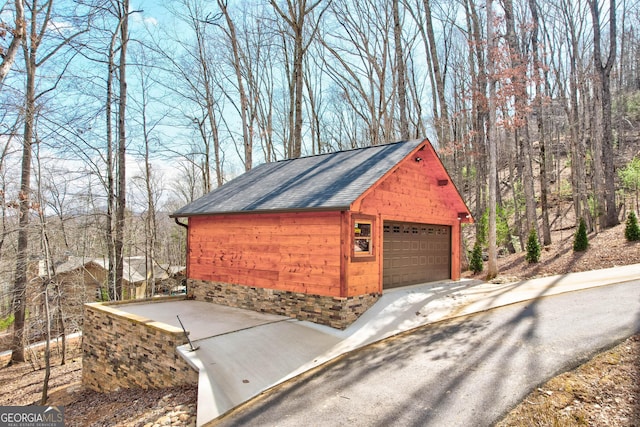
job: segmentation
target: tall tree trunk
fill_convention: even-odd
[[[29,65],[27,65],[27,85],[25,109],[25,122],[21,174],[21,181],[19,201],[19,221],[14,290],[14,332],[12,344],[12,362],[24,362],[24,337],[27,291],[27,273],[29,238],[28,234],[30,209],[30,193],[32,146],[34,121],[35,99],[35,51],[30,54],[26,54]]]
[[[126,116],[127,94],[127,80],[126,76],[127,64],[127,47],[129,38],[128,25],[129,0],[122,0],[121,9],[122,24],[120,27],[120,39],[121,43],[118,68],[119,72],[119,93],[118,116],[118,167],[117,172],[118,184],[116,202],[115,254],[116,262],[116,292],[119,299],[124,299],[123,289],[124,273],[124,237],[126,202]]]
[[[606,207],[606,214],[603,218],[602,223],[605,227],[610,227],[619,223],[618,214],[615,198],[615,180],[614,157],[611,108],[610,75],[616,55],[616,0],[609,0],[609,51],[606,63],[602,63],[600,19],[600,7],[597,0],[588,0],[593,20],[594,54],[594,64],[596,75],[596,90],[600,92],[599,101],[595,106],[601,110],[596,115],[601,121],[601,131],[596,138],[602,142],[597,141],[602,148],[601,156],[602,164],[595,164],[596,170],[602,167],[603,171],[597,176],[603,178],[597,185],[604,184],[604,191],[600,191],[598,195],[603,194]]]
[[[7,49],[3,52],[2,59],[0,63],[0,89],[6,76],[9,72],[15,60],[17,54],[25,37],[24,7],[23,0],[15,0],[14,3],[15,10],[14,21],[14,28],[12,32],[12,39]]]
[[[446,100],[445,83],[440,67],[432,20],[431,5],[431,0],[423,0],[425,9],[425,19],[427,34],[429,41],[432,70],[436,86],[436,90],[438,95],[439,111],[439,115],[433,118],[436,120],[436,131],[438,135],[439,141],[442,148],[447,147],[451,139],[448,109]]]
[[[543,68],[540,60],[538,35],[539,25],[538,5],[536,0],[528,0],[533,22],[533,26],[531,40],[532,46],[534,75],[536,90],[536,95],[535,102],[538,111],[537,116],[537,126],[540,150],[540,171],[539,175],[540,185],[540,194],[542,217],[542,239],[544,245],[551,245],[551,234],[549,220],[549,212],[548,199],[549,187],[547,173],[547,140],[545,132],[543,111],[544,109],[542,85],[543,80],[539,70]]]
[[[497,259],[496,228],[497,158],[497,134],[496,111],[496,75],[494,65],[494,61],[495,49],[497,48],[494,30],[494,23],[493,0],[487,0],[486,4],[487,14],[487,66],[489,85],[489,92],[488,107],[489,111],[488,132],[488,152],[489,172],[488,176],[489,184],[489,200],[488,251],[487,281],[498,275]]]
[[[48,399],[49,382],[51,371],[50,345],[51,337],[51,319],[48,294],[50,279],[46,279],[44,284],[42,296],[44,301],[45,313],[46,334],[44,358],[45,360],[45,375],[43,381],[42,395],[40,404],[45,405]]]
[[[532,228],[538,233],[532,161],[533,161],[533,152],[528,127],[527,89],[526,75],[527,69],[525,61],[519,47],[515,30],[515,19],[512,0],[502,0],[505,13],[506,37],[509,47],[512,72],[512,84],[514,88],[515,108],[514,126],[516,127],[517,143],[520,148],[520,160],[522,164],[522,182],[525,198],[525,206],[527,222],[525,228],[525,237]]]
[[[242,76],[240,49],[236,32],[235,25],[229,14],[226,0],[216,0],[225,18],[228,30],[228,38],[231,44],[233,56],[233,64],[240,100],[240,110],[242,125],[243,142],[244,152],[244,161],[245,171],[251,170],[252,165],[252,161],[253,143],[250,130],[251,126],[249,122],[248,111],[248,98],[244,86],[244,80]]]
[[[472,127],[473,135],[472,140],[476,171],[475,194],[475,215],[479,218],[484,214],[486,207],[486,199],[487,169],[486,130],[485,126],[488,117],[487,98],[487,77],[481,28],[474,0],[466,0],[465,6],[467,26],[473,42],[469,52],[469,63],[471,67],[472,89]],[[480,233],[481,222],[476,221],[476,234]]]
[[[23,50],[25,62],[26,82],[23,146],[19,200],[19,221],[14,288],[14,332],[12,342],[12,353],[11,362],[21,362],[25,361],[24,348],[24,337],[26,310],[27,286],[27,274],[29,254],[29,223],[31,203],[31,171],[32,147],[34,136],[36,101],[36,95],[35,91],[37,64],[37,50],[42,37],[38,32],[37,11],[32,10],[31,15],[29,36],[23,45]],[[49,11],[52,6],[49,2]]]
[[[112,35],[108,53],[108,74],[106,82],[105,118],[106,130],[106,147],[107,151],[106,158],[106,182],[107,200],[105,224],[105,230],[107,253],[108,266],[107,281],[107,292],[110,300],[119,300],[116,288],[116,267],[114,227],[115,221],[114,215],[116,188],[115,187],[115,168],[113,126],[112,119],[113,115],[114,85],[114,80],[116,67],[115,62],[115,46],[121,22],[120,20],[117,28]]]
[[[602,85],[600,81],[601,75],[596,71],[595,80],[595,88],[593,96],[593,103],[591,125],[591,138],[593,158],[592,164],[593,176],[592,186],[593,194],[593,199],[595,203],[595,214],[598,225],[598,229],[602,229],[606,228],[606,223],[605,208],[606,204],[604,184],[603,153],[604,126],[603,124]]]
[[[581,124],[578,95],[580,91],[579,84],[579,75],[578,59],[580,54],[579,49],[579,40],[574,16],[571,12],[571,1],[563,2],[561,9],[567,29],[569,45],[568,51],[570,68],[569,73],[569,99],[565,109],[568,117],[571,152],[571,169],[572,195],[576,227],[582,217],[585,221],[588,229],[593,230],[593,222],[591,218],[587,200],[586,177],[586,153],[585,144],[581,134]]]
[[[147,77],[141,67],[140,74],[140,95],[142,99],[142,109],[141,114],[144,143],[145,179],[145,185],[147,200],[147,216],[145,222],[145,260],[147,289],[145,293],[150,297],[154,297],[156,293],[156,283],[155,270],[156,256],[157,226],[155,208],[155,200],[153,188],[153,177],[151,161],[151,136],[147,117],[148,95]]]
[[[302,127],[303,119],[302,114],[303,74],[303,58],[304,52],[303,27],[306,14],[304,9],[307,1],[299,0],[297,3],[298,7],[297,22],[293,28],[294,32],[294,60],[293,64],[294,102],[294,118],[293,141],[292,157],[297,158],[301,156],[302,140]]]
[[[400,117],[400,138],[404,140],[409,140],[409,128],[407,116],[406,76],[402,42],[402,24],[399,13],[399,0],[393,0],[393,6],[394,33],[395,49],[396,71],[396,83],[398,95],[398,105]]]
[[[308,5],[307,0],[298,0],[300,1],[287,0],[287,14],[281,9],[276,0],[269,0],[275,10],[283,19],[289,27],[293,36],[293,61],[292,68],[288,71],[287,75],[289,79],[290,97],[290,105],[289,118],[290,122],[293,127],[290,134],[288,150],[289,158],[297,158],[301,156],[302,144],[302,136],[303,114],[302,108],[304,79],[303,74],[303,69],[304,63],[303,58],[318,29],[318,23],[312,29],[312,33],[307,44],[304,40],[305,21],[310,14],[321,2],[321,0],[315,0],[312,4]],[[326,9],[326,7],[318,16],[318,21]],[[286,46],[286,41],[283,34],[283,46]],[[284,65],[288,66],[288,62]]]

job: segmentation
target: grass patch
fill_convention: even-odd
[[[4,318],[0,318],[0,331],[4,331],[8,329],[14,322],[14,315],[12,314]]]

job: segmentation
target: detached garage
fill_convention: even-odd
[[[439,280],[460,278],[460,223],[472,221],[470,213],[428,140],[414,140],[264,164],[255,168],[175,212],[172,217],[187,218],[187,292],[194,298],[216,303],[285,315],[344,329],[372,305],[386,289]]]

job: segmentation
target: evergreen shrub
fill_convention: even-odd
[[[527,252],[525,258],[528,263],[535,263],[539,262],[541,254],[541,249],[537,234],[534,227],[532,228],[529,234],[526,247]]]
[[[588,240],[586,228],[586,225],[582,217],[580,220],[579,226],[574,238],[574,242],[573,247],[574,251],[578,252],[585,251],[588,246]]]
[[[483,269],[482,248],[479,242],[476,242],[472,251],[471,254],[469,267],[472,272],[477,273],[481,272]]]
[[[636,241],[640,240],[640,227],[638,224],[638,220],[635,212],[631,211],[627,218],[625,229],[625,236],[628,241]]]

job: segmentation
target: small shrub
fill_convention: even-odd
[[[469,267],[472,272],[477,273],[481,272],[483,270],[482,247],[477,241],[471,253],[470,263]]]
[[[8,329],[14,322],[14,316],[15,315],[11,314],[5,318],[0,318],[0,331],[2,331]]]
[[[627,218],[625,229],[625,236],[628,241],[636,241],[640,240],[640,227],[638,224],[638,220],[636,214],[631,210]]]
[[[574,251],[578,252],[585,251],[588,246],[588,240],[586,228],[586,225],[582,217],[580,220],[579,226],[574,238],[574,242],[573,247]]]
[[[541,249],[537,234],[534,227],[532,228],[529,234],[526,249],[527,252],[525,258],[528,263],[537,263],[540,259],[541,253]]]

